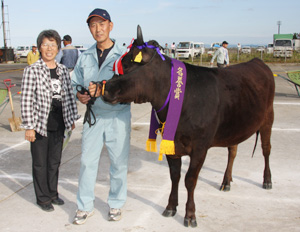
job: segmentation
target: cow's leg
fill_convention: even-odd
[[[269,158],[271,150],[271,141],[270,143],[271,138],[272,124],[273,124],[274,116],[273,110],[269,113],[268,118],[269,119],[265,121],[268,122],[264,124],[260,129],[261,138],[263,154],[265,162],[264,176],[263,187],[265,189],[272,189],[271,173],[269,163]]]
[[[200,153],[197,153],[197,157],[194,157],[191,155],[190,165],[187,173],[185,179],[185,185],[187,189],[188,193],[188,197],[186,205],[186,214],[184,220],[184,224],[187,228],[190,224],[192,228],[193,227],[197,227],[197,223],[195,213],[195,212],[194,191],[196,186],[199,173],[203,165],[206,155],[206,151]]]
[[[167,159],[169,167],[171,182],[172,180],[172,187],[171,192],[169,197],[169,201],[167,206],[165,210],[162,215],[166,217],[171,217],[175,215],[177,210],[176,209],[177,205],[178,207],[178,186],[180,178],[181,169],[182,161],[181,163],[181,158],[178,158],[174,159],[167,155]]]
[[[224,176],[222,184],[220,188],[221,191],[230,191],[230,183],[232,180],[232,169],[235,157],[236,157],[237,151],[237,145],[233,146],[228,147],[228,161],[226,170]]]

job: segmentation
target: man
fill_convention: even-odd
[[[38,50],[37,52],[37,47],[34,43],[32,46],[32,51],[29,52],[27,56],[27,61],[28,65],[30,65],[34,63],[40,58],[40,54]]]
[[[73,222],[75,224],[83,224],[89,216],[93,215],[94,209],[94,191],[101,151],[104,144],[106,145],[109,154],[110,162],[110,189],[108,199],[108,204],[110,208],[108,215],[108,220],[113,221],[121,220],[121,209],[125,203],[127,196],[127,180],[128,160],[130,143],[131,119],[130,105],[126,104],[118,104],[114,105],[106,103],[101,98],[97,98],[92,106],[92,110],[95,115],[94,125],[84,124],[82,138],[82,151],[80,171],[77,198],[78,209]],[[97,82],[110,79],[113,75],[112,67],[115,60],[125,53],[126,48],[118,45],[109,36],[110,32],[113,28],[113,23],[108,12],[102,9],[96,9],[89,14],[87,21],[89,29],[96,42],[93,46],[81,54],[76,64],[72,78],[72,82],[75,93],[77,97],[82,104],[87,104],[91,98],[89,94],[77,92],[75,88],[79,85],[90,89],[95,86],[92,81]]]
[[[171,46],[172,58],[175,58],[175,48],[176,50],[175,42],[173,42]]]
[[[223,41],[222,45],[214,54],[211,60],[211,65],[213,65],[214,60],[217,56],[217,67],[222,68],[226,68],[224,67],[229,66],[229,57],[227,47],[229,42]]]
[[[76,64],[78,58],[80,54],[79,50],[72,46],[72,39],[70,35],[65,35],[62,40],[64,45],[64,48],[61,49],[62,55],[60,62],[60,63],[65,65],[69,70],[69,72],[73,71],[74,68]]]
[[[170,54],[169,49],[167,42],[165,45],[164,52],[166,56],[169,56],[169,52]]]

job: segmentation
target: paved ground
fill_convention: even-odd
[[[79,226],[71,224],[76,208],[76,196],[80,157],[82,121],[78,122],[74,131],[69,145],[63,153],[62,164],[60,168],[59,191],[61,197],[66,201],[64,206],[55,206],[55,211],[50,213],[45,212],[36,206],[31,174],[31,159],[29,149],[29,143],[24,141],[24,132],[11,132],[8,121],[11,115],[9,104],[0,116],[0,229],[5,232],[50,231],[112,231],[136,232],[153,231],[232,231],[278,231],[283,232],[300,231],[300,155],[300,99],[297,95],[293,85],[276,76],[275,119],[272,137],[272,150],[270,163],[272,174],[273,190],[265,190],[261,188],[264,163],[259,146],[251,159],[251,153],[254,145],[255,137],[250,138],[239,146],[233,172],[233,181],[231,191],[226,193],[219,191],[227,161],[227,148],[216,148],[210,149],[195,191],[196,213],[198,224],[196,229],[183,227],[183,220],[185,213],[186,191],[183,180],[189,163],[188,157],[183,160],[182,178],[180,184],[178,213],[172,218],[164,218],[161,214],[167,204],[170,187],[169,173],[166,159],[160,162],[156,153],[149,153],[144,150],[148,132],[150,113],[150,104],[132,105],[132,129],[131,148],[128,179],[128,199],[123,211],[123,219],[118,222],[107,222],[107,215],[108,208],[106,203],[109,187],[109,178],[108,174],[109,162],[106,150],[103,151],[99,166],[99,172],[96,185],[95,214],[83,225]],[[18,70],[19,66],[0,64],[0,82],[6,78],[11,78],[17,84],[21,82],[22,71]],[[300,70],[299,65],[271,65],[273,72],[284,75],[284,71],[291,70]],[[20,116],[18,95],[14,99],[16,115]],[[85,107],[80,106],[80,113],[84,115]],[[19,85],[11,91],[19,91]]]

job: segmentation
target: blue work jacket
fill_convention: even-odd
[[[91,81],[98,81],[107,80],[111,79],[114,73],[113,71],[113,65],[115,60],[125,53],[126,48],[118,45],[114,40],[115,45],[110,51],[99,69],[98,64],[98,60],[96,47],[96,43],[91,47],[80,55],[72,75],[72,84],[75,97],[77,93],[76,86],[79,85],[83,86],[87,89]],[[130,105],[126,104],[111,104],[103,101],[101,97],[98,97],[93,106],[92,105],[92,109],[96,117],[103,116],[111,116],[116,115],[121,111],[130,111]]]

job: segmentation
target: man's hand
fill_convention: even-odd
[[[86,91],[84,94],[82,94],[79,92],[78,91],[76,95],[79,100],[82,104],[87,104],[91,98]]]
[[[25,139],[29,141],[30,142],[34,142],[36,139],[36,132],[32,129],[27,129],[25,132]]]
[[[91,96],[94,97],[94,96],[97,97],[101,96],[102,88],[101,84],[97,83],[98,84],[95,84],[91,82],[90,83],[88,88]],[[96,88],[97,89],[96,96],[95,94]]]

